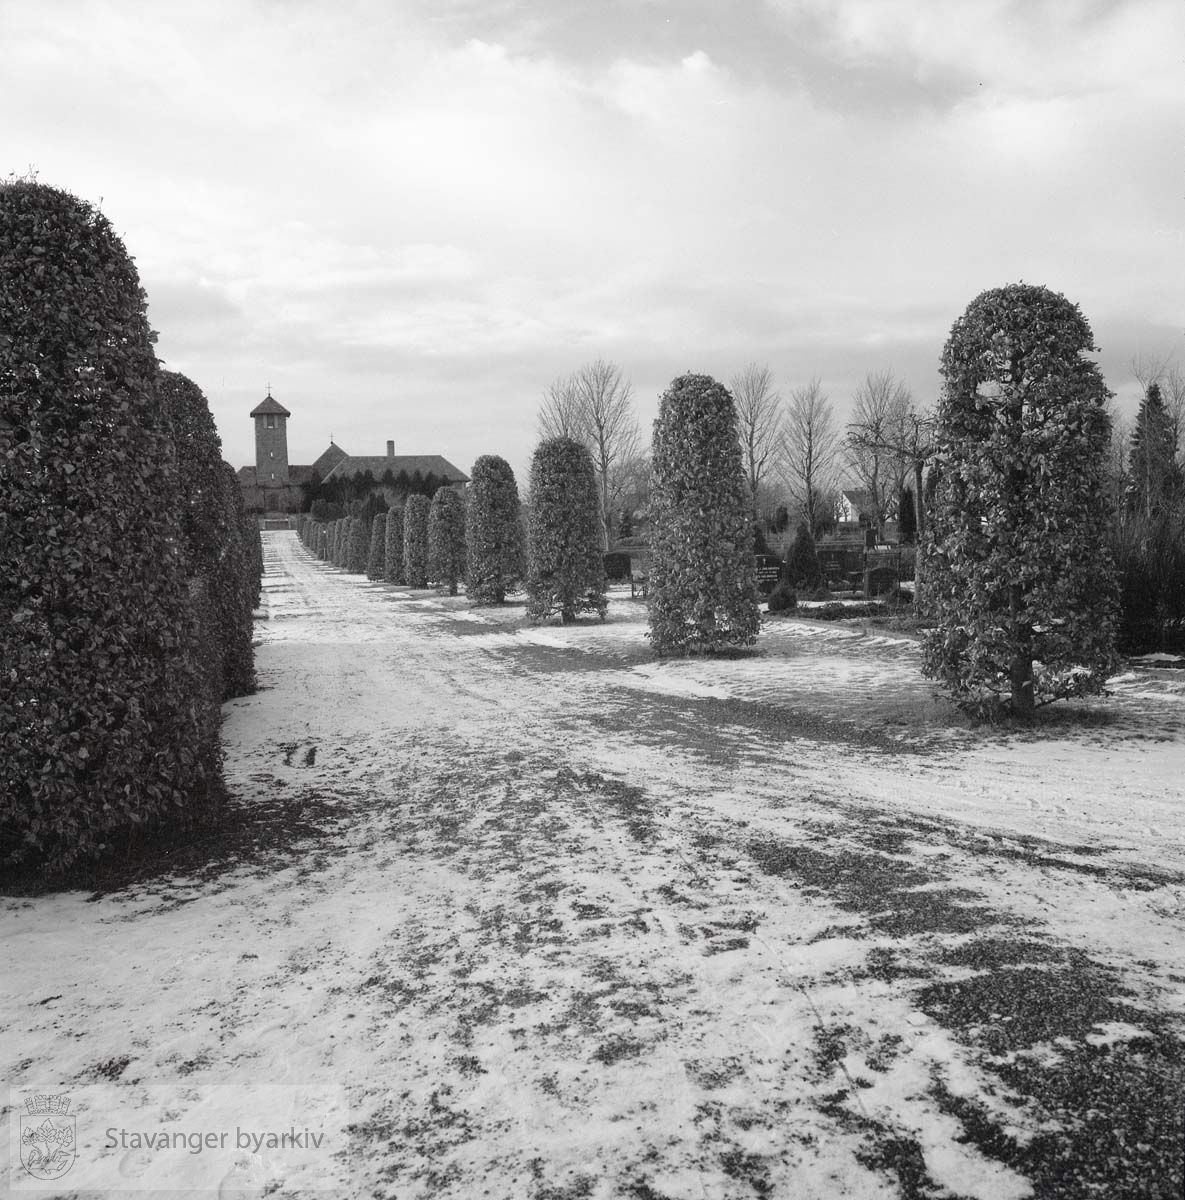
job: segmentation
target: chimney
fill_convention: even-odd
[[[394,458],[394,440],[388,440],[386,444],[386,458]]]

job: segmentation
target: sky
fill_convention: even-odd
[[[1137,402],[1133,359],[1185,366],[1185,4],[1180,0],[595,0],[168,0],[0,0],[0,175],[29,173],[101,206],[137,262],[164,366],[190,376],[207,395],[232,466],[254,462],[252,408],[270,391],[287,408],[290,462],[310,464],[332,439],[352,454],[442,454],[466,472],[480,453],[502,454],[525,479],[546,386],[598,357],[617,363],[631,382],[645,442],[663,389],[686,370],[728,380],[750,362],[768,365],[783,397],[819,376],[841,422],[865,374],[889,369],[927,406],[938,396],[940,351],[954,321],[980,291],[1019,281],[1047,286],[1079,304],[1095,332],[1101,368],[1122,412]]]

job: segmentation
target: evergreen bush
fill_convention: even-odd
[[[823,582],[823,574],[814,539],[806,523],[801,523],[797,526],[795,538],[786,557],[782,575],[794,589],[813,590],[821,586]]]
[[[384,578],[385,560],[385,544],[387,512],[378,512],[372,520],[370,544],[366,570],[368,578],[375,581],[380,581]]]
[[[534,453],[530,480],[531,495],[527,616],[534,621],[543,621],[558,613],[565,624],[573,622],[580,611],[593,611],[604,620],[608,605],[600,544],[599,498],[592,459],[586,447],[570,438],[559,437],[542,441]]]
[[[39,860],[52,871],[100,851],[113,836],[149,823],[178,826],[205,815],[221,796],[218,748],[207,707],[194,702],[210,691],[195,642],[201,599],[191,600],[186,573],[172,426],[157,388],[157,366],[140,283],[131,259],[104,215],[65,192],[27,181],[0,183],[0,385],[6,429],[0,469],[0,861]]]
[[[431,502],[428,523],[428,576],[440,590],[457,596],[459,581],[463,578],[465,566],[465,508],[463,499],[453,487],[446,485],[438,489]]]
[[[389,510],[386,520],[384,558],[384,581],[397,584],[404,582],[403,563],[404,537],[403,508],[397,504]]]
[[[1100,693],[1115,665],[1116,586],[1113,564],[1101,533],[1112,521],[1104,480],[1110,436],[1106,389],[1096,365],[1084,356],[1095,348],[1090,327],[1075,304],[1041,286],[1018,284],[981,293],[955,324],[942,354],[944,388],[937,415],[937,486],[925,529],[924,598],[935,625],[923,637],[923,671],[942,682],[962,707],[987,714],[1003,710],[1026,719],[1037,706],[1063,698]]]
[[[518,490],[513,471],[505,459],[495,455],[482,455],[473,464],[467,498],[466,529],[467,564],[466,589],[470,601],[478,605],[500,605],[524,575],[524,549]]]
[[[427,588],[428,552],[428,517],[430,506],[428,498],[418,492],[407,497],[404,507],[404,549],[403,564],[404,578],[408,586],[414,588]]]
[[[351,519],[351,523],[347,554],[346,569],[351,574],[366,574],[371,539],[369,519],[363,516],[356,516]]]
[[[709,376],[689,374],[676,378],[662,397],[653,437],[653,480],[651,504],[652,551],[650,564],[649,637],[657,654],[711,652],[730,646],[750,646],[756,639],[760,625],[751,518],[751,494],[742,463],[734,401],[729,391]]]

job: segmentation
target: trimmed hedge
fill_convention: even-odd
[[[115,833],[152,822],[184,823],[206,813],[221,796],[216,720],[200,701],[214,686],[196,642],[208,597],[200,575],[190,596],[172,422],[161,396],[144,296],[133,263],[105,216],[66,192],[23,181],[0,184],[0,392],[9,429],[0,448],[0,821],[0,861],[40,860],[52,871],[100,851]]]
[[[375,581],[382,581],[384,573],[384,559],[387,512],[381,512],[376,514],[372,521],[370,543],[366,571],[368,578]]]
[[[502,605],[506,596],[522,578],[524,571],[524,551],[520,501],[514,472],[505,459],[495,455],[483,455],[476,460],[471,471],[466,520],[467,567],[466,588],[469,599],[476,605]]]
[[[403,562],[404,578],[408,586],[415,588],[427,588],[428,552],[428,518],[430,503],[427,497],[418,494],[409,495],[404,506],[404,547]]]
[[[389,510],[386,518],[384,556],[384,580],[396,584],[403,582],[403,544],[404,540],[403,511],[402,506],[396,505]]]
[[[537,448],[532,460],[527,618],[541,622],[558,613],[565,624],[575,621],[578,611],[593,611],[604,620],[608,605],[600,546],[599,499],[592,460],[586,447],[571,439],[560,437],[543,441]]]
[[[459,580],[464,576],[465,562],[465,510],[462,498],[455,489],[447,485],[438,489],[432,500],[428,520],[428,576],[440,590],[457,596]]]

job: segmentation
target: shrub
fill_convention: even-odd
[[[812,533],[804,522],[797,526],[795,539],[786,557],[783,570],[783,575],[787,582],[795,588],[806,590],[817,589],[823,584],[823,574]]]
[[[400,583],[404,581],[403,565],[404,531],[402,506],[396,505],[389,510],[386,519],[384,557],[384,580],[391,583]]]
[[[982,293],[956,322],[942,354],[944,384],[935,433],[939,478],[926,532],[923,593],[935,625],[923,638],[923,670],[943,683],[962,707],[988,714],[1003,708],[1024,719],[1041,703],[1100,692],[1113,668],[1116,598],[1113,565],[1100,533],[1111,521],[1105,479],[1110,422],[1106,409],[1108,394],[1096,365],[1084,356],[1094,349],[1091,329],[1076,305],[1042,287],[1019,284]]]
[[[369,579],[379,581],[383,580],[385,568],[385,543],[387,512],[378,512],[372,520],[370,542],[366,573]]]
[[[431,502],[428,520],[428,577],[435,582],[438,589],[457,596],[459,580],[464,576],[465,537],[465,511],[463,499],[453,487],[447,485],[438,489]]]
[[[370,520],[362,516],[354,516],[351,520],[347,554],[346,569],[351,574],[366,574],[371,539],[370,530]]]
[[[476,460],[471,472],[466,519],[467,564],[466,587],[468,598],[476,605],[501,604],[524,575],[523,539],[518,490],[513,471],[505,459],[495,455],[483,455]]]
[[[599,499],[592,460],[586,447],[570,438],[558,437],[541,441],[532,459],[527,617],[542,622],[558,612],[564,624],[574,621],[580,611],[595,611],[603,620],[608,607],[600,548]]]
[[[773,613],[795,610],[797,606],[798,599],[796,590],[784,579],[780,579],[768,598],[768,612]]]
[[[760,628],[751,521],[751,496],[742,463],[734,401],[728,390],[707,375],[685,375],[675,379],[662,397],[659,416],[654,427],[649,618],[651,643],[658,654],[713,651],[726,647],[752,645]]]
[[[430,502],[423,494],[415,493],[408,496],[404,506],[404,577],[407,585],[413,588],[427,588],[428,552],[428,538],[427,527]]]
[[[220,797],[218,752],[207,715],[192,699],[209,692],[194,644],[196,617],[186,578],[172,427],[156,386],[158,369],[138,275],[106,218],[72,195],[30,182],[0,183],[0,383],[7,444],[0,456],[0,842],[0,861],[39,858],[52,871],[100,850],[114,833],[149,823],[188,823]]]

